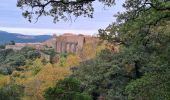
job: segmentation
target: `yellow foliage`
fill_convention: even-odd
[[[78,66],[81,60],[79,56],[71,54],[69,55],[68,56],[66,60],[67,66],[69,67]]]
[[[32,67],[33,75],[36,75],[42,68],[44,66],[42,62],[42,58],[37,58],[39,59],[36,59],[33,63]]]
[[[1,75],[0,76],[0,87],[2,87],[10,83],[10,77],[9,76]]]
[[[81,51],[79,55],[82,59],[82,60],[86,60],[91,59],[96,57],[96,54],[100,53],[100,51],[106,48],[106,46],[104,42],[103,42],[99,44],[96,44],[86,43],[83,47],[82,53]]]
[[[19,77],[13,77],[16,84],[22,85],[25,86],[25,84],[26,84],[33,80],[34,76],[32,75],[32,71],[29,71],[25,72],[17,72],[21,74],[20,75]]]
[[[107,48],[106,43],[105,42],[101,42],[97,47],[96,49],[96,53],[99,54],[100,54],[101,51]]]
[[[68,75],[70,71],[69,72],[69,68],[63,67],[55,67],[51,64],[47,64],[37,75],[36,78],[37,78],[42,81],[54,81],[62,79],[67,75]]]
[[[85,44],[82,51],[80,55],[81,58],[85,60],[88,59],[94,58],[96,54],[96,47],[95,47],[91,44]]]
[[[32,62],[28,61],[27,62],[26,66],[22,66],[22,67],[24,71],[14,71],[12,74],[10,79],[11,79],[17,84],[21,85],[25,87],[25,98],[24,96],[23,100],[44,100],[43,96],[44,92],[47,88],[52,87],[56,84],[56,82],[63,79],[71,74],[71,72],[70,68],[76,66],[78,66],[81,61],[82,61],[82,56],[84,61],[85,60],[90,59],[95,57],[97,52],[99,52],[106,47],[102,46],[104,45],[98,46],[96,44],[95,48],[93,44],[85,44],[84,48],[81,54],[69,54],[66,58],[64,57],[59,59],[58,63],[53,64],[49,63],[45,65],[44,66],[42,58],[39,58]],[[8,83],[7,78],[8,80],[8,78],[4,76],[0,76],[0,86],[4,86],[3,85]],[[60,65],[62,64],[63,66]]]
[[[59,58],[59,59],[58,63],[54,64],[54,66],[59,67],[69,67],[70,68],[74,66],[78,66],[81,61],[81,59],[78,55],[74,54],[68,54],[68,56],[66,58],[64,57]]]
[[[127,72],[127,73],[131,73],[133,70],[134,72],[135,66],[134,64],[125,64],[125,68]]]
[[[106,48],[110,50],[115,53],[118,53],[120,50],[120,45],[118,44],[114,44],[106,42],[105,44]]]
[[[67,76],[70,75],[71,72],[69,67],[61,67],[53,66],[52,64],[48,63],[46,66],[42,67],[41,71],[35,76],[31,79],[25,83],[26,88],[25,90],[26,94],[31,96],[31,98],[31,99],[35,100],[33,99],[38,100],[42,100],[44,99],[43,96],[45,90],[50,87],[54,86],[58,80],[62,80],[63,79]],[[30,97],[28,97],[26,98],[30,98]]]
[[[17,71],[13,71],[12,76],[14,77],[18,77],[22,74],[21,73]]]

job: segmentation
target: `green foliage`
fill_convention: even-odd
[[[126,85],[124,91],[128,98],[123,98],[125,99],[136,100],[140,99],[141,100],[166,100],[170,99],[169,95],[170,91],[169,89],[170,87],[169,75],[170,71],[169,68],[170,64],[169,59],[170,59],[169,55],[170,47],[170,32],[169,28],[170,24],[169,25],[170,12],[169,8],[170,0],[127,0],[123,5],[127,11],[123,13],[118,13],[117,18],[117,22],[111,25],[105,30],[99,30],[101,38],[107,40],[112,43],[116,44],[120,44],[121,46],[119,54],[121,54],[122,59],[118,58],[110,61],[115,61],[119,60],[116,65],[123,64],[122,68],[130,68],[132,73],[133,78],[129,80],[128,85]],[[125,66],[123,62],[126,62]]]
[[[57,100],[55,99],[60,100],[92,100],[92,99],[89,95],[82,92],[81,91],[80,83],[77,79],[73,78],[67,78],[63,80],[61,80],[57,83],[55,87],[47,89],[45,93],[45,99],[48,100]]]
[[[14,55],[16,56],[13,56],[6,58],[6,62],[10,64],[10,66],[15,66],[13,67],[17,66],[21,66],[25,65],[25,59],[26,59],[23,55],[17,54]]]
[[[21,98],[23,95],[23,87],[16,85],[7,85],[7,86],[0,88],[0,100],[21,100]]]
[[[56,54],[55,50],[53,49],[49,49],[47,50],[41,50],[42,52],[46,54],[51,56],[55,56]]]
[[[68,53],[61,53],[60,55],[61,59],[63,57],[64,58],[68,58],[66,57],[70,54]]]
[[[43,64],[42,60],[40,59],[36,59],[33,63],[31,67],[32,67],[32,69],[33,75],[37,75],[41,70],[44,65]]]
[[[0,50],[0,73],[3,74],[10,74],[19,67],[22,66],[24,66],[25,65],[27,60],[31,60],[32,61],[41,56],[40,53],[35,50],[31,48],[26,47],[21,50],[19,51],[14,51],[10,49],[2,50]]]
[[[5,45],[0,45],[0,49],[5,49]]]
[[[59,66],[64,67],[66,63],[66,59],[67,58],[63,57],[58,58],[60,59]]]
[[[27,58],[30,59],[34,60],[34,59],[42,57],[41,56],[41,54],[37,51],[31,51],[27,52]]]
[[[115,45],[119,45],[119,52],[115,53],[111,51],[107,50],[101,51],[100,55],[99,55],[94,59],[81,63],[80,67],[74,73],[72,76],[75,78],[67,78],[58,82],[55,87],[47,89],[45,93],[45,100],[90,100],[92,99],[97,100],[101,98],[108,100],[170,100],[170,59],[170,28],[169,30],[170,22],[169,24],[170,16],[170,0],[126,0],[123,6],[126,9],[125,12],[116,14],[117,21],[107,27],[105,30],[101,29],[99,31],[100,38],[106,40],[111,43]],[[27,17],[30,22],[35,13],[38,17],[43,16],[51,16],[54,18],[54,22],[58,21],[61,19],[68,20],[65,15],[71,14],[76,17],[84,15],[86,17],[92,17],[94,9],[93,10],[92,2],[96,0],[80,0],[72,1],[68,0],[66,1],[60,0],[56,1],[52,0],[18,0],[18,7],[22,8],[26,6],[32,8],[31,11],[26,11],[22,14],[26,19]],[[0,72],[6,74],[10,74],[16,67],[21,66],[25,64],[25,59],[35,59],[38,54],[32,49],[25,48],[20,51],[16,52],[9,50],[4,50],[0,51]],[[41,70],[42,64],[34,63],[33,71],[35,75]],[[66,62],[67,55],[61,53],[60,61],[60,65],[63,66]],[[108,6],[113,4],[115,0],[98,0]],[[51,6],[50,11],[44,8],[47,6]],[[9,93],[1,92],[2,97]],[[53,56],[54,53],[45,52]],[[51,67],[52,71],[54,69]]]
[[[92,4],[95,0],[62,0],[55,1],[53,0],[48,0],[50,1],[44,0],[40,1],[38,0],[32,1],[34,2],[27,0],[18,0],[17,5],[20,8],[25,8],[26,5],[28,8],[27,10],[24,10],[23,14],[22,12],[23,17],[28,19],[29,22],[31,22],[31,19],[34,18],[35,14],[37,17],[37,19],[42,16],[50,16],[52,17],[54,22],[56,22],[60,20],[62,20],[66,21],[71,19],[66,15],[73,15],[75,17],[83,16],[86,17],[93,18],[93,13],[94,9]],[[97,0],[100,2],[104,4],[105,5],[110,6],[114,4],[115,0]],[[48,6],[52,9],[46,9],[46,8]],[[32,8],[34,10],[29,10],[29,8]]]
[[[123,59],[122,60],[123,53],[121,54],[115,54],[108,50],[103,50],[99,56],[96,59],[87,61],[82,63],[78,69],[74,74],[73,76],[79,79],[82,84],[84,88],[84,91],[92,95],[95,100],[102,96],[108,100],[121,99],[119,100],[127,98],[126,97],[126,93],[125,95],[124,90],[130,79],[134,77],[135,76],[131,73],[128,73],[124,67],[126,63],[127,62],[122,61]],[[123,63],[118,63],[121,61]]]
[[[10,49],[6,49],[8,50],[1,50],[0,53],[0,61],[1,63],[5,60],[7,55],[12,55],[10,54],[14,53],[14,51]]]
[[[53,60],[54,58],[57,54],[54,49],[49,49],[47,50],[41,50],[41,53],[42,51],[45,55],[46,54],[50,56],[50,63],[53,63]]]
[[[79,80],[82,86],[82,91],[89,94],[96,100],[102,97],[107,100],[113,100],[117,99],[122,100],[139,100],[137,99],[146,100],[169,100],[170,90],[170,82],[169,80],[170,76],[170,72],[169,68],[170,64],[169,60],[170,48],[170,32],[169,28],[170,10],[170,0],[127,0],[123,6],[126,10],[124,13],[119,13],[116,15],[117,21],[104,30],[99,30],[100,38],[109,41],[109,42],[120,46],[120,51],[117,53],[112,53],[111,51],[107,50],[102,51],[100,55],[94,59],[87,61],[82,63],[78,69],[73,75],[73,77]],[[56,98],[53,92],[56,92],[56,94],[61,94],[58,98],[66,98],[62,97],[63,95],[68,88],[57,88],[59,87],[63,87],[59,85],[54,88],[50,88],[46,93],[46,99],[54,96],[53,100]],[[61,66],[65,62],[61,60]],[[64,96],[69,98],[71,95]],[[76,91],[76,88],[71,88]]]
[[[126,91],[128,94],[128,99],[131,100],[141,99],[144,100],[168,100],[170,97],[170,82],[166,79],[169,79],[170,78],[168,74],[169,74],[169,71],[165,71],[165,72],[156,73],[152,72],[154,73],[149,73],[140,78],[129,83],[130,84],[126,87]]]
[[[9,45],[15,45],[15,41],[11,40],[13,41],[10,41]]]
[[[61,53],[59,56],[59,66],[64,67],[66,64],[66,60],[69,54],[67,53]]]

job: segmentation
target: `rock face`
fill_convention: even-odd
[[[81,35],[76,35],[68,33],[63,35],[62,35],[56,38],[56,43],[55,48],[56,52],[61,53],[67,52],[72,53],[77,53],[83,49],[84,44],[90,42],[88,43],[92,42],[90,43],[95,43],[97,39],[96,37]]]

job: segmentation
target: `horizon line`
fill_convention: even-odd
[[[81,30],[77,29],[79,30],[67,29],[65,30],[63,29],[46,28],[28,28],[14,27],[0,27],[0,30],[3,31],[9,32],[12,33],[17,33],[25,35],[51,35],[55,34],[57,35],[61,35],[65,33],[82,34],[85,35],[96,35],[98,32],[98,30]]]

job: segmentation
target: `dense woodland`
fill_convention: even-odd
[[[84,56],[90,56],[91,53],[91,59],[81,60],[82,58],[73,54],[60,54],[58,63],[46,62],[33,50],[22,54],[25,50],[20,51],[14,55],[11,50],[3,51],[5,53],[0,53],[1,57],[1,72],[2,74],[0,80],[0,98],[4,100],[3,98],[10,100],[18,100],[22,99],[29,100],[92,100],[169,100],[170,98],[170,46],[170,0],[125,0],[123,6],[126,10],[122,13],[120,12],[116,15],[117,21],[112,23],[105,29],[99,29],[99,37],[108,43],[110,47],[105,47],[101,46],[92,53],[93,48],[89,47],[86,48]],[[67,13],[75,15],[76,17],[86,15],[91,18],[93,14],[93,6],[91,5],[95,0],[60,1],[46,0],[42,3],[41,0],[34,0],[34,2],[30,0],[18,0],[18,7],[23,7],[26,5],[34,9],[39,10],[34,12],[26,11],[23,15],[31,21],[34,13],[40,17],[45,15],[54,17],[54,21],[65,18],[64,14]],[[105,5],[111,6],[115,4],[113,0],[98,0]],[[114,52],[113,47],[118,46],[120,51]],[[45,6],[52,6],[51,10],[45,10]],[[22,57],[24,61],[16,61]],[[22,71],[17,71],[16,68],[23,69]],[[87,9],[83,6],[88,6]],[[43,9],[36,9],[38,7]]]
[[[82,62],[93,58],[103,49],[107,47],[105,45],[100,43],[97,47],[98,48],[94,49],[93,44],[85,44],[82,51],[81,52],[76,54],[70,53],[57,53],[52,49],[37,50],[33,48],[28,47],[24,47],[23,49],[16,51],[17,50],[8,49],[4,49],[4,47],[2,44],[0,51],[0,59],[1,57],[0,66],[0,100],[44,100],[45,91],[50,87],[54,87],[56,82],[70,76],[71,75],[73,70],[77,69],[77,66],[79,66],[81,61]],[[49,56],[49,59],[46,58],[46,56]]]

